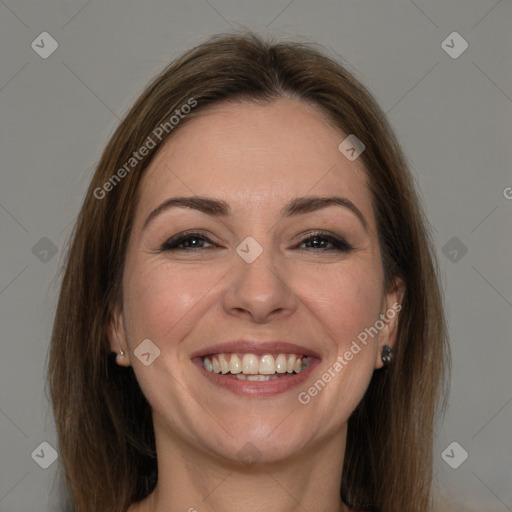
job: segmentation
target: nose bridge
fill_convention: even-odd
[[[286,283],[286,270],[284,263],[280,261],[279,256],[273,252],[271,245],[257,249],[255,241],[246,239],[238,247],[233,269],[233,280],[225,297],[225,309],[230,314],[243,312],[252,316],[254,320],[262,322],[266,320],[269,315],[275,315],[278,311],[282,314],[288,314],[296,308],[296,296]],[[246,257],[255,251],[259,251],[258,256],[252,260]]]

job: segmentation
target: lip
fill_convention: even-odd
[[[313,358],[320,359],[319,354],[305,347],[292,343],[281,341],[267,341],[245,340],[238,340],[236,341],[226,342],[213,345],[206,347],[195,352],[191,355],[191,359],[222,353],[249,353],[257,355],[270,354],[277,354],[282,353],[308,356]]]
[[[191,355],[191,359],[203,376],[208,379],[210,383],[227,390],[235,394],[247,397],[263,398],[272,397],[291,390],[304,383],[314,369],[320,362],[321,358],[316,352],[296,344],[280,341],[268,341],[241,340],[216,344],[199,350]],[[241,380],[207,371],[204,367],[202,358],[206,356],[220,353],[251,353],[257,355],[281,353],[303,355],[311,358],[308,368],[297,374],[266,381],[253,381]]]

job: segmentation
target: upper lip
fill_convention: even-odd
[[[209,355],[223,353],[249,353],[257,355],[270,354],[278,354],[280,353],[302,355],[318,358],[321,357],[314,351],[303,346],[283,341],[278,341],[236,340],[212,345],[199,350],[192,354],[191,358],[203,357]]]

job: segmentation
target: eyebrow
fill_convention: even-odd
[[[175,207],[184,208],[190,208],[212,216],[226,217],[231,215],[231,209],[228,203],[222,200],[212,198],[204,196],[186,196],[184,197],[175,197],[169,198],[156,207],[147,217],[143,225],[142,230],[144,230],[153,219],[165,211]],[[341,206],[349,210],[356,215],[366,230],[368,229],[367,221],[361,212],[352,201],[344,197],[332,196],[325,197],[313,196],[296,197],[289,202],[281,209],[281,216],[284,218],[314,212],[333,205]]]

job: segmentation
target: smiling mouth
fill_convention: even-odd
[[[251,353],[219,353],[202,357],[203,366],[206,371],[223,376],[240,380],[257,381],[264,381],[273,380],[296,375],[307,369],[311,363],[311,357],[298,354],[291,354],[285,353],[256,355]]]

